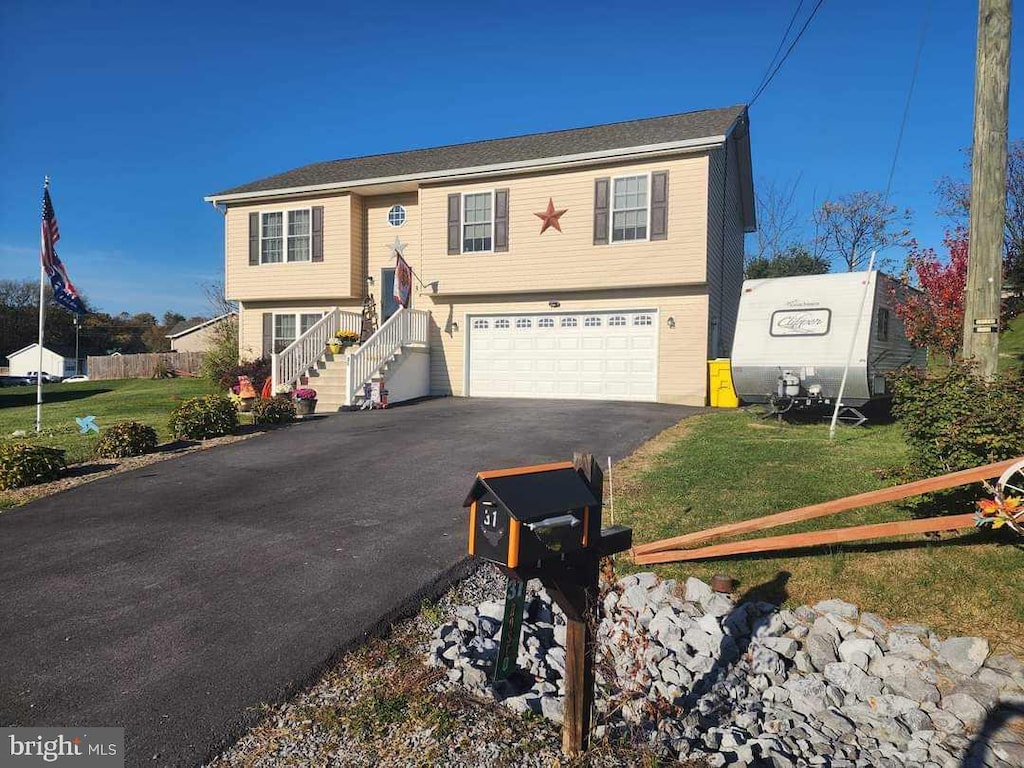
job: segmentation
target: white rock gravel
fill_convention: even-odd
[[[1009,655],[989,656],[988,642],[980,638],[939,639],[919,625],[892,625],[839,599],[786,611],[766,602],[736,604],[693,577],[680,586],[647,573],[623,577],[602,596],[603,613],[598,628],[598,735],[640,744],[665,759],[705,759],[709,765],[788,766],[899,766],[941,768],[963,765],[1024,766],[1024,733],[993,714],[997,710],[1024,712],[1024,665]],[[437,628],[426,651],[427,664],[446,669],[448,684],[464,686],[475,695],[499,701],[516,712],[532,712],[560,724],[564,691],[564,616],[539,584],[530,583],[517,674],[496,686],[489,681],[501,631],[495,624],[500,606],[492,601],[504,587],[492,581],[490,594],[458,610],[458,621]]]

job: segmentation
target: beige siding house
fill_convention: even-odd
[[[174,326],[167,335],[170,342],[171,351],[178,352],[206,352],[214,347],[219,337],[218,333],[224,323],[231,323],[238,322],[234,311],[211,319],[201,319],[190,321],[183,321]]]
[[[755,228],[748,117],[745,107],[739,106],[585,128],[314,164],[207,196],[225,216],[226,293],[240,305],[240,356],[273,355],[276,384],[313,380],[329,408],[356,403],[366,384],[375,379],[406,394],[648,400],[703,405],[706,397],[706,359],[729,354],[742,282],[744,234]],[[326,354],[323,343],[338,329],[362,329],[361,314],[367,294],[374,297],[378,332],[341,356]],[[403,309],[393,298],[397,246],[415,274],[409,307]]]

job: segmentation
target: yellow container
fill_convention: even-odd
[[[731,375],[731,365],[729,359],[716,359],[708,361],[709,377],[709,402],[712,407],[729,408],[735,408],[739,406],[739,399],[735,392]]]

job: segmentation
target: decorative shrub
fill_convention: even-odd
[[[126,421],[115,424],[103,430],[96,448],[96,456],[103,458],[121,458],[139,455],[154,450],[157,444],[157,435],[154,427],[135,421]]]
[[[160,379],[173,378],[177,376],[175,369],[171,367],[165,359],[161,358],[155,364],[152,378],[155,380]]]
[[[283,397],[258,399],[253,406],[253,418],[255,424],[278,424],[287,423],[295,419],[296,411],[294,404],[289,398]]]
[[[64,450],[55,448],[17,444],[0,445],[0,490],[8,490],[56,480],[63,476],[67,468]]]
[[[910,449],[913,473],[918,476],[937,475],[1024,455],[1024,380],[1018,372],[1006,371],[990,384],[977,377],[973,364],[958,362],[943,372],[929,375],[916,370],[903,370],[894,379],[894,414],[900,423]]]
[[[237,426],[238,420],[236,407],[229,397],[220,395],[209,395],[189,398],[173,409],[170,419],[170,427],[174,435],[180,439],[204,439],[221,436],[231,433]]]
[[[317,399],[317,394],[314,389],[307,387],[300,387],[293,392],[293,397],[298,400],[313,400]]]

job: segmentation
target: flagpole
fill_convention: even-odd
[[[43,352],[44,336],[45,304],[45,295],[44,288],[46,275],[41,256],[40,259],[39,313],[38,324],[38,362],[36,376],[37,380],[36,429],[37,434],[41,431],[42,401],[43,403],[42,390]],[[44,176],[44,189],[49,187],[49,176]]]

